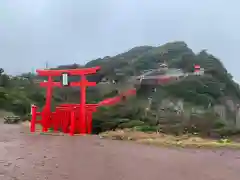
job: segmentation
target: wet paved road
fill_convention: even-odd
[[[222,150],[215,151],[211,150],[195,150],[159,148],[142,145],[126,142],[103,140],[95,136],[76,137],[60,136],[38,135],[30,135],[21,133],[21,129],[17,126],[7,125],[0,125],[0,180],[87,180],[160,180],[231,180],[239,180],[240,176],[240,151]]]

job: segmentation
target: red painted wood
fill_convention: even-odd
[[[36,70],[37,74],[40,76],[61,76],[63,72],[64,73],[68,73],[70,75],[84,75],[95,74],[99,69],[100,71],[100,67],[98,66],[96,67],[88,68],[74,69],[58,70]]]

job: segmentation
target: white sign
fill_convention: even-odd
[[[64,86],[68,86],[69,85],[68,78],[68,73],[63,73],[62,76],[62,85]]]

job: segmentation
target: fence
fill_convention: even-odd
[[[36,106],[32,106],[32,117],[31,126],[30,128],[31,132],[35,132],[36,128],[35,127],[36,124],[40,124],[42,127],[42,131],[45,132],[49,130],[49,128],[53,128],[54,132],[61,131],[65,133],[70,133],[70,135],[77,133],[86,134],[84,133],[90,134],[92,130],[92,114],[95,110],[96,112],[97,105],[93,104],[94,105],[90,104],[86,105],[86,122],[83,122],[80,118],[80,104],[64,104],[57,107],[56,108],[55,112],[52,112],[44,110],[41,112],[37,112],[37,108]],[[38,120],[38,117],[40,117],[40,120]]]

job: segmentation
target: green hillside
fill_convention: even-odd
[[[240,97],[240,92],[237,84],[233,81],[231,76],[223,65],[220,60],[205,51],[204,50],[196,54],[183,42],[173,42],[157,47],[143,46],[134,48],[126,52],[113,57],[106,57],[102,59],[93,60],[86,64],[86,67],[101,66],[102,68],[99,74],[108,79],[119,80],[121,84],[130,77],[128,76],[139,75],[145,70],[154,69],[158,68],[159,64],[167,61],[169,68],[177,68],[181,69],[185,72],[192,72],[194,64],[199,64],[205,71],[206,76],[202,77],[189,77],[180,82],[165,87],[167,91],[173,95],[186,99],[188,95],[206,95],[210,103],[217,103],[222,97],[229,96],[238,101]],[[99,75],[96,75],[96,80],[100,80]],[[188,101],[195,101],[189,98]],[[177,89],[177,92],[173,91]]]
[[[107,97],[114,96],[120,91],[134,87],[137,88],[137,96],[131,98],[120,104],[113,107],[102,107],[98,112],[94,114],[94,128],[95,132],[118,128],[130,127],[139,127],[144,130],[155,130],[176,133],[184,133],[184,131],[191,131],[194,126],[196,131],[209,134],[213,130],[219,130],[221,126],[221,132],[237,131],[236,118],[236,107],[240,100],[240,93],[239,86],[233,81],[231,76],[218,58],[208,53],[204,50],[198,53],[194,53],[184,42],[171,42],[158,47],[146,46],[135,47],[126,52],[112,57],[108,56],[90,61],[84,66],[76,64],[70,65],[62,65],[54,69],[62,69],[101,66],[100,72],[95,75],[88,76],[88,80],[98,82],[97,87],[88,88],[87,101],[90,103],[99,101]],[[0,79],[0,108],[23,115],[29,112],[30,103],[36,103],[42,108],[45,99],[43,90],[33,83],[40,78],[30,74],[25,74],[23,79],[16,77],[11,78],[7,75],[1,72]],[[151,85],[137,84],[129,80],[151,69],[155,69],[159,68],[159,64],[166,62],[169,68],[181,69],[185,73],[193,73],[194,65],[198,64],[206,70],[204,76],[189,76],[175,82],[164,85]],[[78,102],[79,89],[65,88],[63,89],[56,89],[53,101],[53,106],[62,102]],[[220,106],[226,109],[225,116],[216,115],[215,106]],[[181,104],[181,111],[176,110],[176,104]],[[79,77],[72,77],[71,80],[74,81]],[[229,105],[230,100],[232,105]]]
[[[106,57],[102,59],[94,60],[86,64],[87,67],[98,66],[103,67],[100,73],[102,76],[110,80],[116,80],[123,87],[130,76],[139,75],[146,70],[159,68],[159,63],[167,62],[170,69],[171,68],[181,69],[185,72],[191,73],[194,68],[194,64],[198,64],[205,69],[205,76],[189,76],[180,81],[163,86],[147,85],[136,86],[138,90],[137,97],[132,99],[125,103],[117,106],[107,111],[108,114],[103,117],[101,117],[110,128],[115,128],[118,123],[122,124],[127,127],[137,126],[143,122],[149,126],[153,126],[162,129],[164,123],[169,123],[172,125],[177,125],[176,130],[178,131],[182,125],[191,119],[204,119],[206,124],[210,121],[214,122],[209,129],[213,128],[214,124],[231,124],[227,129],[235,129],[234,125],[236,118],[236,110],[231,109],[226,102],[230,100],[235,107],[239,103],[240,97],[240,91],[238,85],[232,80],[232,76],[227,71],[219,59],[208,53],[204,50],[198,53],[194,53],[184,42],[173,42],[157,47],[152,47],[146,46],[136,47],[126,52],[113,57]],[[170,98],[173,102],[179,99],[183,101],[185,110],[184,114],[178,115],[170,110],[159,111],[162,101]],[[218,115],[213,111],[214,106],[223,106],[226,110],[226,115],[224,119]],[[200,109],[203,114],[189,113],[186,115],[190,108]],[[166,119],[177,119],[173,121],[169,121]],[[202,129],[208,131],[204,125]],[[113,119],[117,119],[115,124]],[[120,123],[122,120],[127,122]],[[151,97],[151,102],[148,101]],[[133,121],[126,119],[133,119]]]

